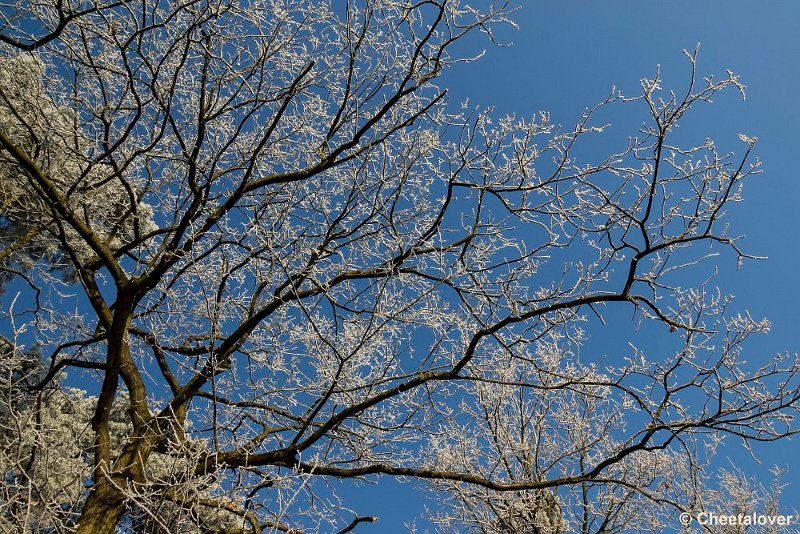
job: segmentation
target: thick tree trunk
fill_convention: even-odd
[[[109,420],[116,397],[120,372],[124,366],[131,365],[127,342],[127,331],[132,315],[130,308],[130,295],[120,290],[120,295],[116,302],[113,318],[105,319],[110,325],[108,333],[107,368],[92,422],[92,427],[95,433],[95,483],[81,513],[78,523],[76,534],[113,534],[125,510],[125,496],[117,487],[124,487],[126,479],[132,474],[130,468],[133,464],[124,452],[113,462],[111,452],[112,446],[109,425]],[[130,392],[131,398],[131,420],[135,430],[139,421],[134,418],[135,411],[133,407],[134,392]],[[141,396],[143,392],[138,390],[138,383],[136,395]],[[126,476],[119,476],[124,471]],[[135,370],[131,368],[129,374]],[[128,443],[128,450],[132,443]]]
[[[125,499],[123,494],[106,481],[102,481],[95,485],[84,506],[77,527],[76,534],[113,534],[125,510]]]

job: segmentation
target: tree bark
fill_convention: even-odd
[[[106,480],[101,480],[95,484],[83,508],[77,527],[76,534],[113,534],[125,510],[125,496]]]

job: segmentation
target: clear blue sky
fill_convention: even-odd
[[[526,2],[514,17],[520,27],[518,31],[501,31],[498,38],[513,45],[505,49],[488,49],[483,60],[457,69],[445,79],[452,103],[469,97],[471,103],[494,107],[499,114],[512,113],[525,117],[539,111],[550,111],[553,122],[570,124],[584,108],[603,100],[613,84],[624,93],[634,94],[642,77],[652,77],[656,64],[661,64],[665,86],[680,88],[686,79],[688,63],[680,51],[700,45],[699,73],[723,75],[727,68],[740,75],[747,88],[747,100],[742,102],[731,92],[703,110],[698,119],[684,126],[716,140],[721,148],[742,149],[736,138],[738,132],[758,137],[757,153],[766,171],[746,185],[745,202],[729,212],[734,234],[746,234],[746,251],[770,257],[766,262],[746,262],[738,272],[731,257],[723,259],[717,283],[727,293],[736,294],[736,309],[750,310],[754,317],[769,317],[773,326],[771,335],[749,345],[753,359],[800,350],[798,329],[800,290],[795,272],[800,246],[797,233],[800,228],[800,179],[795,165],[800,117],[797,100],[800,95],[800,2],[793,0],[762,2],[739,0],[673,0],[666,2],[560,0]],[[782,512],[800,508],[800,437],[755,449],[762,465],[754,464],[733,441],[719,456],[769,480],[767,470],[775,464],[786,469]],[[379,528],[382,533],[406,532],[403,522],[421,510],[422,503],[410,488],[396,490],[392,484],[358,492],[364,500],[357,509],[382,516]]]

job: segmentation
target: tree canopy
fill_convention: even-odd
[[[74,2],[62,0],[4,5],[0,41],[0,281],[2,287],[0,421],[0,529],[23,532],[364,532],[375,519],[367,505],[348,499],[348,485],[390,477],[413,480],[431,490],[429,521],[448,532],[659,532],[682,512],[772,510],[778,495],[751,485],[741,473],[705,470],[721,437],[768,442],[793,434],[800,382],[794,357],[748,362],[743,353],[748,337],[768,331],[769,322],[727,312],[729,300],[704,273],[721,251],[739,262],[750,257],[725,219],[727,205],[741,200],[742,184],[759,169],[754,140],[742,134],[740,155],[720,153],[712,140],[689,145],[674,132],[686,114],[722,91],[744,91],[737,76],[705,77],[696,71],[696,52],[687,52],[687,83],[670,92],[657,71],[634,96],[614,92],[568,127],[553,124],[546,113],[523,119],[448,101],[445,74],[468,60],[462,40],[494,41],[493,29],[514,22],[508,2],[396,1],[147,0]],[[607,133],[602,116],[620,105],[642,110],[642,126],[600,158],[581,147]],[[660,340],[605,359],[591,351],[591,335],[637,336],[640,331]],[[619,309],[632,315],[628,331],[605,334],[604,316]]]

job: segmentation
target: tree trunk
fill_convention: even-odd
[[[84,506],[79,520],[75,534],[113,534],[125,510],[125,496],[104,479],[95,485]]]
[[[139,441],[131,438],[113,463],[111,452],[112,447],[109,426],[109,419],[116,397],[119,377],[122,373],[130,395],[130,414],[134,432],[141,431],[146,423],[141,414],[147,414],[146,395],[142,381],[131,359],[127,343],[127,330],[132,318],[132,295],[120,289],[113,316],[106,319],[110,326],[108,334],[107,368],[92,423],[95,434],[95,483],[79,517],[76,534],[114,534],[116,527],[125,511],[125,494],[117,488],[125,486],[128,480],[141,477],[143,471],[142,464],[149,455],[149,449],[139,455]]]

